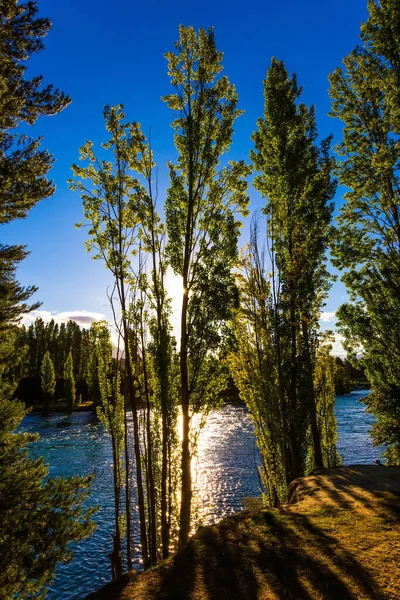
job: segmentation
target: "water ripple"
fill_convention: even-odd
[[[40,433],[40,440],[32,447],[32,453],[36,456],[43,454],[48,464],[51,476],[83,475],[95,471],[97,475],[90,500],[93,505],[100,504],[101,508],[95,518],[98,524],[97,531],[89,538],[76,545],[74,559],[69,563],[58,566],[55,580],[49,591],[48,600],[80,600],[110,580],[111,576],[108,555],[111,550],[113,515],[112,455],[108,436],[94,414],[78,412],[71,415],[50,414],[47,418],[37,414],[30,414],[23,420],[23,430]],[[231,513],[242,509],[244,497],[260,495],[257,474],[258,457],[252,426],[246,410],[243,406],[225,405],[222,410],[213,412],[209,417],[208,422],[200,437],[194,477],[194,486],[197,497],[197,521],[205,524],[213,522]],[[355,392],[349,395],[337,398],[336,411],[339,427],[339,452],[344,455],[344,464],[359,463],[373,463],[379,456],[381,450],[372,447],[368,434],[373,418],[365,413],[365,407],[358,401],[366,392]]]

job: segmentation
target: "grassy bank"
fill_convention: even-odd
[[[89,596],[90,600],[237,600],[292,599],[328,600],[359,599],[400,599],[400,468],[377,466],[355,466],[329,470],[321,470],[309,477],[295,481],[291,488],[291,503],[278,510],[262,510],[254,513],[244,512],[227,518],[213,526],[200,528],[189,544],[174,557],[152,570],[112,584]]]

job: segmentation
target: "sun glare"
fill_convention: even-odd
[[[168,268],[166,276],[166,287],[168,294],[171,299],[172,312],[171,321],[174,336],[175,336],[178,343],[180,338],[180,322],[183,288],[183,284],[182,277],[174,274],[171,268]]]

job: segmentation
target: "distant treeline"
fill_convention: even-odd
[[[69,353],[71,352],[76,393],[75,406],[89,401],[93,402],[95,406],[99,404],[100,397],[96,356],[94,341],[91,337],[90,330],[81,327],[73,321],[59,324],[52,320],[46,323],[39,317],[30,327],[23,326],[18,328],[16,344],[20,358],[20,381],[15,393],[15,397],[25,402],[27,406],[36,407],[43,404],[43,396],[41,378],[41,369],[45,354],[49,352],[54,368],[56,383],[53,400],[57,403],[65,399],[64,370]],[[347,360],[336,356],[335,379],[335,392],[339,395],[349,393],[354,387],[354,381],[367,381],[363,366],[356,367]],[[240,401],[239,393],[231,377],[227,389],[220,395],[226,401],[234,400]]]
[[[355,386],[362,382],[369,386],[369,383],[365,374],[365,369],[361,364],[356,366],[345,359],[344,360],[339,357],[335,357],[335,393],[338,395],[346,394],[355,389]]]
[[[28,327],[23,326],[18,329],[16,343],[20,358],[20,376],[19,384],[15,392],[15,397],[23,401],[29,406],[36,406],[42,404],[43,400],[41,380],[41,369],[45,354],[49,352],[54,368],[56,383],[54,394],[54,401],[58,402],[65,398],[64,380],[64,368],[70,352],[72,356],[74,381],[76,393],[75,404],[79,404],[90,400],[97,404],[99,397],[99,391],[97,367],[93,344],[91,340],[90,330],[81,327],[73,321],[58,324],[53,320],[46,323],[39,317]]]

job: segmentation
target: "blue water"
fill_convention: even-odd
[[[343,458],[344,465],[355,464],[371,464],[381,457],[382,448],[372,446],[372,441],[368,433],[375,419],[371,414],[367,414],[365,410],[365,406],[360,400],[368,394],[370,390],[363,390],[361,391],[356,391],[344,396],[337,396],[336,400],[335,413],[338,425],[338,449],[339,453]]]
[[[50,589],[48,596],[49,600],[80,600],[110,580],[111,576],[108,555],[111,550],[111,535],[113,524],[113,503],[112,460],[109,439],[93,413],[79,413],[68,415],[52,414],[47,417],[32,413],[23,420],[23,430],[40,432],[40,439],[34,446],[33,453],[44,455],[52,476],[60,475],[85,474],[95,471],[97,475],[93,487],[91,502],[102,506],[95,518],[98,524],[97,530],[93,535],[76,546],[74,558],[70,563],[58,566],[55,580]],[[245,408],[241,406],[227,405],[211,414],[200,438],[196,472],[194,484],[198,499],[197,517],[199,523],[210,523],[242,508],[244,497],[259,495],[257,471],[257,456],[252,426]],[[346,396],[337,396],[336,409],[339,436],[338,451],[344,458],[344,464],[372,464],[380,455],[380,450],[373,447],[367,432],[374,419],[365,413],[365,407],[359,401],[368,392],[354,392]]]

